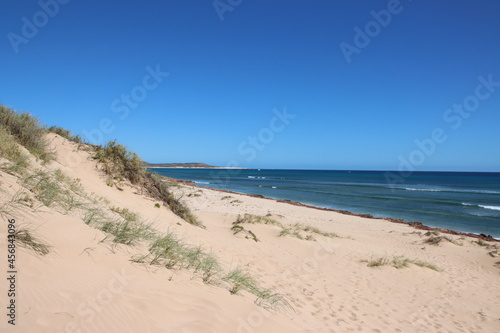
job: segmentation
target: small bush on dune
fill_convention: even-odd
[[[164,181],[162,176],[155,174],[150,173],[146,173],[145,177],[145,181],[144,185],[150,195],[157,199],[162,200],[172,211],[175,214],[190,224],[204,228],[204,226],[184,203],[182,203],[181,199],[174,196],[170,191],[168,182]]]
[[[76,136],[71,134],[71,131],[65,129],[57,126],[51,126],[48,130],[48,131],[59,135],[64,138],[73,142],[80,144],[84,143],[84,142],[81,136],[77,135]]]
[[[44,136],[47,132],[44,126],[39,121],[39,120],[28,113],[20,113],[12,110],[4,106],[0,106],[0,125],[4,130],[15,138],[16,142],[23,146],[35,156],[45,162],[49,161],[53,158],[53,154],[48,151],[48,143]]]
[[[139,184],[145,175],[146,171],[142,164],[142,161],[137,154],[128,151],[125,146],[116,143],[116,141],[112,141],[103,147],[99,146],[96,151],[94,158],[100,162],[103,167],[104,172],[113,179],[121,181],[121,180],[128,179],[133,184]]]
[[[14,137],[8,133],[6,129],[0,126],[0,157],[4,158],[10,161],[12,163],[7,163],[0,165],[1,168],[8,171],[17,173],[21,173],[25,170],[28,165],[28,156],[23,153],[19,147]]]
[[[102,147],[97,147],[94,157],[103,167],[104,172],[113,179],[107,179],[107,183],[110,187],[114,185],[119,188],[113,180],[120,181],[127,179],[133,184],[139,185],[146,189],[153,198],[162,200],[165,204],[169,206],[173,213],[180,217],[189,223],[197,226],[204,227],[202,223],[195,217],[187,206],[181,202],[181,198],[176,198],[169,190],[169,185],[164,181],[160,175],[150,173],[143,167],[143,163],[137,154],[130,152],[123,146],[113,141]]]

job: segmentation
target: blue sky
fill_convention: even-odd
[[[30,1],[4,0],[0,6],[0,103],[33,114],[49,125],[60,125],[99,144],[115,138],[149,162],[201,162],[224,166],[228,164],[261,168],[354,169],[377,170],[429,170],[500,171],[500,2],[494,0],[480,1],[347,1],[265,0],[175,1],[110,1],[52,0]]]

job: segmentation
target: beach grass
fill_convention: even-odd
[[[231,294],[237,294],[241,290],[245,290],[253,294],[258,294],[259,290],[255,279],[248,272],[244,270],[240,267],[236,267],[236,268],[232,270],[222,277],[222,280],[230,284],[229,290]]]
[[[407,268],[412,264],[420,267],[427,268],[431,269],[438,272],[441,272],[441,269],[434,265],[430,263],[420,260],[415,260],[407,258],[403,256],[395,256],[391,259],[384,257],[380,257],[375,259],[365,260],[361,260],[362,263],[366,263],[368,267],[374,267],[391,266],[397,269]]]
[[[13,234],[13,238],[18,245],[32,251],[37,254],[41,255],[45,255],[49,253],[50,249],[49,245],[48,245],[43,242],[39,240],[37,236],[35,236],[33,232],[25,228],[20,228]]]
[[[0,126],[0,157],[4,158],[11,163],[6,163],[0,164],[1,169],[11,173],[21,174],[28,166],[28,156],[21,151],[18,144],[13,136],[7,132],[5,128]]]
[[[76,136],[71,134],[71,131],[65,129],[61,127],[56,126],[52,126],[48,128],[49,132],[57,134],[64,138],[68,140],[79,144],[83,144],[84,142],[83,138],[81,136],[77,135]]]

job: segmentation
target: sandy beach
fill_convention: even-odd
[[[41,255],[23,247],[17,246],[16,325],[9,325],[5,313],[0,324],[1,332],[295,332],[498,332],[500,328],[500,269],[497,242],[480,241],[466,236],[433,233],[402,224],[298,206],[276,201],[179,184],[171,186],[173,193],[185,203],[203,224],[203,228],[189,224],[152,198],[138,187],[125,182],[119,187],[109,186],[91,152],[55,134],[49,134],[50,146],[55,153],[55,160],[43,165],[31,158],[30,171],[43,170],[51,174],[58,172],[81,187],[80,204],[71,209],[43,205],[19,175],[0,170],[1,234],[7,235],[8,221],[14,219],[16,227],[28,229],[49,247],[49,254]],[[128,245],[115,243],[108,234],[85,223],[90,205],[119,212],[126,208],[154,227],[159,233],[172,232],[185,243],[212,253],[226,272],[238,267],[250,274],[262,289],[272,291],[275,302],[264,303],[245,289],[231,295],[227,281],[206,284],[193,269],[173,269],[139,259],[148,253],[149,244],[143,241]],[[0,242],[1,267],[6,275],[7,239],[2,236]],[[2,286],[1,308],[7,313],[6,283]]]

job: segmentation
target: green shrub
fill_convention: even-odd
[[[25,170],[28,165],[28,156],[23,153],[19,147],[18,144],[13,136],[9,134],[5,128],[0,126],[0,157],[4,158],[8,160],[13,163],[0,165],[1,168],[12,172],[19,173]]]
[[[28,113],[20,113],[12,110],[4,106],[0,106],[0,127],[15,138],[16,142],[23,146],[35,156],[45,162],[49,161],[53,158],[53,154],[48,151],[48,143],[45,138],[47,131],[43,125],[39,121],[39,120]]]
[[[181,198],[177,198],[170,192],[168,183],[164,181],[162,176],[155,174],[150,173],[146,173],[144,186],[147,190],[153,197],[161,200],[171,209],[173,213],[180,217],[187,222],[193,225],[205,228],[203,224],[199,221],[185,204],[181,202]]]
[[[99,146],[96,151],[94,158],[100,162],[105,173],[114,179],[119,181],[127,179],[133,184],[139,184],[144,178],[146,171],[142,164],[144,164],[137,154],[128,151],[125,146],[116,143],[116,141],[111,141],[103,147]]]
[[[52,126],[47,130],[50,132],[60,135],[60,136],[69,140],[76,143],[80,144],[84,143],[83,139],[78,135],[76,136],[71,134],[71,131],[65,129],[57,126]]]

